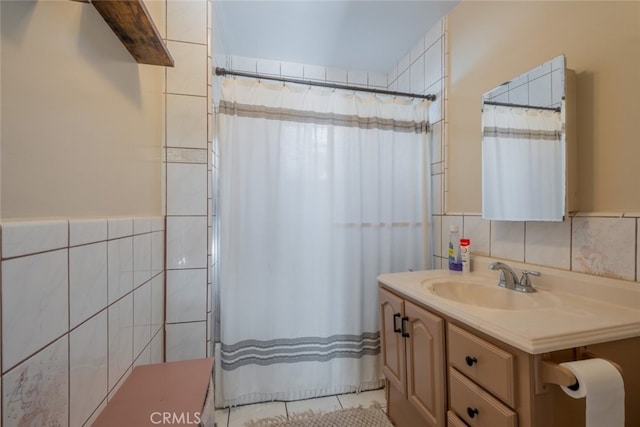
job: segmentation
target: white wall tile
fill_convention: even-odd
[[[207,215],[207,165],[203,164],[185,164],[173,163],[167,165],[167,215]]]
[[[152,364],[164,362],[164,336],[162,332],[158,332],[153,338],[150,345],[151,361]]]
[[[424,41],[425,49],[427,49],[442,38],[443,30],[443,25],[444,17],[430,29],[427,32],[424,37]]]
[[[150,345],[148,345],[148,346],[144,348],[134,361],[133,367],[139,366],[151,364],[151,354]]]
[[[397,68],[398,76],[401,76],[400,75],[408,70],[411,64],[411,60],[410,53],[407,53],[399,62]]]
[[[571,250],[570,246],[571,240],[571,220],[562,222],[526,222],[525,258],[524,262],[569,270],[571,263]]]
[[[146,233],[148,234],[137,235],[133,237],[133,286],[135,288],[147,281],[151,278],[151,268],[152,254],[151,233]]]
[[[256,64],[257,68],[257,72],[260,74],[277,76],[279,77],[281,72],[280,69],[280,62],[278,61],[263,59],[258,59]]]
[[[107,239],[107,219],[75,220],[69,220],[70,234],[70,246],[73,246],[103,241]]]
[[[514,221],[492,221],[491,228],[491,256],[494,257],[508,259],[521,262],[524,262],[524,222]]]
[[[364,86],[368,86],[368,73],[363,71],[349,70],[347,74],[347,82],[349,85]]]
[[[425,61],[425,85],[426,87],[430,86],[442,78],[442,43],[438,42],[429,47],[425,53],[424,57]]]
[[[167,147],[194,148],[204,149],[207,148],[207,97],[167,94]]]
[[[448,258],[448,249],[449,241],[450,225],[457,225],[461,235],[463,231],[463,217],[458,215],[448,215],[442,217],[442,230],[441,253],[443,257]]]
[[[166,85],[168,93],[207,96],[207,52],[206,45],[201,45],[171,41],[167,41],[167,46],[174,60],[175,66],[166,68]]]
[[[429,121],[433,123],[441,121],[444,119],[443,112],[443,106],[444,102],[443,95],[440,82],[436,82],[436,83],[428,87],[425,92],[436,96],[435,100],[430,102],[428,112]]]
[[[425,42],[424,37],[421,37],[414,45],[411,49],[410,54],[410,60],[412,63],[414,62],[424,54],[425,50]]]
[[[347,72],[345,69],[333,68],[326,68],[326,81],[341,84],[347,84]]]
[[[108,303],[110,304],[133,289],[133,237],[125,238],[114,240],[108,242]]]
[[[400,74],[397,80],[397,86],[395,90],[401,92],[410,93],[411,89],[410,70],[408,68],[407,70]]]
[[[442,253],[443,246],[442,241],[442,217],[438,215],[432,217],[433,222],[432,223],[432,231],[431,229],[432,235],[434,252],[433,253],[434,257],[443,256]],[[436,265],[434,268],[438,268]]]
[[[169,324],[166,327],[166,356],[167,362],[200,358],[206,357],[206,322],[195,322],[191,323]]]
[[[444,157],[442,147],[443,130],[444,122],[437,122],[432,125],[431,130],[430,147],[431,163],[441,162],[444,161]]]
[[[573,219],[572,254],[572,270],[610,277],[634,280],[635,274],[636,220],[632,218],[607,218],[577,217]]]
[[[114,239],[122,237],[129,236],[133,234],[133,218],[108,218],[108,239]]]
[[[167,1],[167,38],[171,40],[176,40],[195,43],[207,44],[207,2],[204,0],[191,0],[183,1]]]
[[[171,270],[167,271],[167,306],[166,319],[167,323],[198,321],[206,320],[207,312],[207,269],[190,269],[188,270]]]
[[[163,231],[164,229],[164,217],[152,217],[151,220],[151,231]]]
[[[304,68],[303,64],[297,63],[281,62],[281,72],[282,76],[293,77],[293,78],[304,79]]]
[[[18,258],[2,262],[2,349],[3,369],[7,369],[18,363],[38,349],[58,338],[68,330],[68,249]]]
[[[133,294],[134,309],[134,313],[133,317],[134,321],[133,340],[134,359],[140,354],[149,343],[151,339],[151,326],[152,304],[152,290],[151,281],[136,289]]]
[[[133,234],[137,235],[138,234],[148,233],[151,232],[151,217],[138,217],[133,219]]]
[[[164,319],[165,294],[164,283],[164,273],[153,278],[151,284],[151,333],[154,334],[163,327]]]
[[[307,80],[312,80],[325,81],[326,77],[326,71],[325,67],[318,66],[314,65],[304,65],[303,70],[303,78]]]
[[[241,71],[251,73],[257,73],[257,60],[253,58],[249,58],[237,56],[233,56],[229,59],[231,59],[231,68],[237,71]]]
[[[70,323],[72,329],[107,306],[107,242],[102,242],[70,248],[69,253],[69,277]]]
[[[425,61],[424,56],[419,56],[412,64],[410,68],[410,92],[419,94],[424,92],[426,88],[425,83]]]
[[[108,326],[109,346],[108,351],[109,379],[108,377],[109,390],[113,389],[120,379],[131,366],[133,362],[133,294],[130,294],[108,308]]]
[[[432,185],[433,190],[431,196],[432,214],[440,215],[444,213],[443,198],[443,182],[444,174],[438,174],[431,177]]]
[[[68,338],[66,335],[47,347],[2,376],[2,393],[3,397],[2,420],[2,425],[7,427],[23,425],[34,426],[41,419],[37,417],[39,411],[47,414],[47,426],[68,426],[69,402]]]
[[[382,88],[386,88],[388,84],[387,74],[380,72],[369,72],[368,75],[368,85],[373,87]]]
[[[207,217],[167,217],[167,250],[166,269],[172,269],[197,268],[206,268],[207,252]]]
[[[24,222],[6,223],[2,224],[2,258],[6,258],[30,254],[63,248],[68,246],[68,221],[35,221],[33,222]]]
[[[81,426],[90,416],[107,394],[108,390],[108,379],[107,312],[103,311],[70,333],[70,426]]]
[[[479,216],[464,216],[464,224],[461,237],[468,238],[471,240],[470,246],[472,255],[477,255],[488,256],[490,252],[490,221],[484,220]]]
[[[153,277],[164,270],[164,256],[165,252],[164,237],[164,231],[156,231],[151,233],[151,273]]]

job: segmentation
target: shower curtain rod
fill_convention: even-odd
[[[428,94],[424,95],[392,91],[362,87],[336,84],[308,80],[288,78],[284,78],[254,73],[249,73],[230,70],[218,67],[215,67],[215,74],[219,76],[224,76],[228,75],[253,78],[276,81],[286,83],[293,83],[305,85],[353,91],[357,91],[388,95],[421,99],[432,101],[436,100],[436,96],[432,94]]]
[[[561,107],[549,107],[535,106],[519,104],[505,103],[499,102],[485,101],[484,100],[483,105],[503,106],[507,107],[526,108],[544,110],[554,111],[559,112],[561,111]]]

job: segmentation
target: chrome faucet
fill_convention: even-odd
[[[491,270],[500,270],[500,277],[499,286],[504,287],[508,289],[514,290],[518,281],[516,273],[507,265],[501,262],[493,262],[487,267]]]
[[[522,276],[519,281],[516,274],[508,265],[501,262],[493,262],[487,267],[492,270],[500,270],[500,280],[498,285],[505,288],[521,292],[529,293],[536,292],[532,285],[529,276],[539,276],[542,274],[536,271],[522,270]]]

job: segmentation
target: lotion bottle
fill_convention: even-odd
[[[457,225],[450,225],[449,241],[448,252],[448,261],[449,269],[455,271],[462,271],[462,267],[460,249],[460,238],[459,229]]]

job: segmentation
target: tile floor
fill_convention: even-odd
[[[248,405],[236,407],[229,409],[224,409],[216,411],[215,416],[217,427],[243,427],[245,423],[251,420],[256,421],[265,418],[280,416],[286,416],[311,410],[315,412],[327,412],[359,406],[368,407],[375,403],[379,404],[386,412],[386,405],[384,389],[332,396],[306,400],[287,402],[271,402]]]

